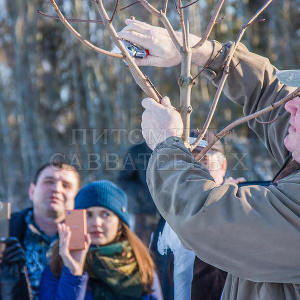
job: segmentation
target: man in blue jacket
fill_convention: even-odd
[[[12,215],[10,226],[10,236],[18,238],[25,252],[26,264],[34,300],[38,298],[38,291],[41,275],[47,264],[47,253],[51,244],[57,238],[57,224],[63,220],[65,215],[65,210],[70,210],[74,208],[74,199],[80,186],[80,176],[73,166],[60,162],[52,162],[44,165],[39,168],[36,173],[34,179],[29,188],[29,197],[33,203],[33,208],[26,209]]]

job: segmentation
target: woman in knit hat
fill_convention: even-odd
[[[157,300],[162,299],[160,286],[154,271],[154,264],[146,248],[136,235],[129,228],[129,219],[127,209],[127,198],[125,193],[112,182],[103,180],[88,184],[80,190],[75,199],[75,209],[86,209],[88,234],[85,242],[92,245],[84,250],[70,251],[68,247],[71,235],[70,228],[64,224],[58,224],[59,242],[54,246],[50,266],[46,268],[43,274],[40,287],[40,299],[89,300],[133,300],[137,299],[146,300]]]

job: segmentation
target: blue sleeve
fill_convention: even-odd
[[[163,297],[161,288],[159,280],[157,275],[155,271],[154,274],[154,275],[152,287],[152,293],[144,296],[143,299],[144,300],[163,300]]]
[[[85,273],[81,276],[76,276],[72,274],[66,267],[63,267],[62,273],[60,278],[56,278],[51,271],[49,265],[44,271],[42,275],[39,291],[39,299],[42,300],[84,300],[85,298],[87,284],[88,278],[87,273]]]

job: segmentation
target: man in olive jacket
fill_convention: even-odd
[[[268,186],[249,186],[239,187],[235,184],[227,184],[217,187],[208,170],[196,161],[180,139],[182,132],[182,119],[166,97],[159,104],[149,98],[143,100],[142,104],[145,109],[142,120],[143,135],[149,146],[154,150],[148,166],[147,180],[150,191],[159,211],[178,235],[186,247],[191,249],[204,261],[228,272],[222,299],[265,300],[300,299],[300,163],[300,97],[296,97],[285,105],[263,115],[264,120],[269,121],[277,118],[276,122],[259,123],[255,120],[248,122],[249,127],[255,131],[279,165],[285,164],[283,169],[272,184]],[[289,84],[293,81],[286,80],[287,86],[280,82],[276,76],[277,71],[267,59],[249,52],[244,46],[240,44],[230,65],[230,72],[224,91],[228,98],[243,106],[243,113],[247,115],[276,102],[294,90]],[[137,21],[127,20],[127,25],[119,36],[149,49],[149,56],[143,60],[138,60],[139,65],[172,66],[180,63],[180,56],[165,30]],[[222,77],[223,67],[229,52],[230,43],[222,45],[217,42],[207,41],[202,47],[193,51],[192,62],[202,66],[211,58],[215,58],[206,70],[206,74],[216,86]],[[191,34],[190,39],[191,44],[195,44],[199,39]]]

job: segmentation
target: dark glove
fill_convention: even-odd
[[[5,251],[4,251],[3,255],[2,264],[7,265],[16,264],[14,263],[18,264],[19,268],[22,268],[25,264],[26,260],[25,255],[25,253],[22,247],[17,238],[13,237],[11,237],[3,241],[6,245]]]
[[[6,247],[3,253],[3,257],[2,261],[0,265],[0,300],[20,300],[31,299],[31,291],[29,282],[27,274],[25,253],[22,247],[17,238],[11,237],[1,242],[6,244]]]

